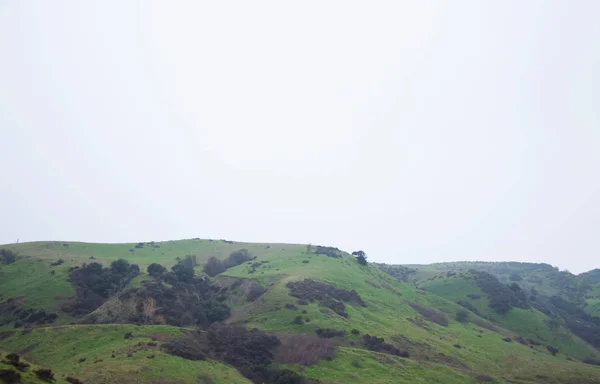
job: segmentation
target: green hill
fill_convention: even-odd
[[[53,369],[58,380],[74,377],[86,383],[138,382],[143,383],[232,383],[266,382],[279,384],[310,382],[333,383],[600,383],[600,367],[590,363],[600,360],[600,351],[576,333],[568,321],[558,315],[570,304],[583,308],[560,289],[549,291],[555,285],[542,283],[520,287],[527,295],[507,288],[511,273],[520,273],[525,280],[553,271],[540,267],[541,272],[518,269],[507,271],[508,282],[495,277],[495,282],[463,265],[404,266],[360,265],[354,256],[334,248],[284,244],[254,244],[225,241],[192,239],[175,241],[122,244],[99,244],[64,242],[38,242],[2,246],[0,269],[0,351],[17,354],[35,364]],[[539,287],[538,304],[530,302],[531,287]],[[166,268],[155,267],[152,277],[146,271],[154,262]],[[544,305],[555,305],[557,313],[549,313]],[[492,293],[486,284],[491,284],[500,294]],[[208,263],[209,276],[203,273],[203,266]]]

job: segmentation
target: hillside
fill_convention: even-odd
[[[120,244],[98,244],[67,242],[38,242],[0,246],[0,349],[4,353],[15,353],[36,365],[52,369],[59,381],[71,376],[85,383],[139,382],[144,383],[362,383],[600,383],[600,367],[591,363],[600,360],[600,351],[574,332],[566,320],[552,322],[553,316],[516,291],[507,292],[506,280],[499,274],[491,284],[513,300],[496,305],[497,298],[480,287],[485,276],[468,270],[473,266],[403,266],[361,265],[353,255],[330,247],[283,244],[253,244],[219,240],[190,240]],[[543,281],[535,285],[541,302],[555,295],[571,302],[567,294]],[[551,271],[541,267],[541,272],[513,268],[528,281]],[[532,291],[525,283],[520,289]]]

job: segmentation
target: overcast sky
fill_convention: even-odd
[[[332,245],[347,250],[364,249],[372,261],[392,263],[424,263],[460,260],[508,260],[547,262],[577,273],[600,266],[600,1],[586,1],[272,1],[0,1],[0,243],[42,240],[113,242],[164,240],[196,237],[259,242],[287,242]]]

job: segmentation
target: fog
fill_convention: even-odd
[[[258,242],[313,243],[367,251],[370,261],[393,263],[424,263],[461,260],[512,260],[549,263],[577,273],[600,266],[600,47],[600,1],[531,1],[298,2],[0,1],[0,169],[3,181],[0,190],[0,243],[45,240],[109,242],[155,241],[196,237]]]

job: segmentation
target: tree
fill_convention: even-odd
[[[367,257],[365,252],[361,250],[357,251],[352,252],[352,256],[353,255],[356,257],[357,261],[360,265],[367,265]]]
[[[163,274],[167,272],[167,269],[163,266],[159,264],[155,263],[153,263],[148,266],[147,271],[150,276],[154,278],[160,278]]]
[[[182,264],[176,264],[176,265],[172,267],[172,271],[174,272],[176,276],[178,281],[185,283],[189,283],[193,282],[194,276],[194,272],[193,268],[191,268]]]
[[[209,276],[213,277],[220,273],[224,272],[226,269],[221,260],[217,259],[217,258],[213,256],[208,259],[203,268],[204,272]]]
[[[456,320],[460,322],[466,322],[469,316],[469,315],[468,311],[464,309],[460,309],[456,314]]]

